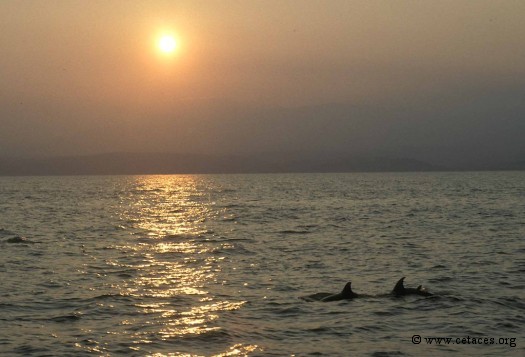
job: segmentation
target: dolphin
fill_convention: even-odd
[[[353,292],[351,288],[351,282],[348,282],[340,293],[335,294],[322,292],[303,297],[300,298],[307,301],[321,301],[325,302],[343,300],[349,300],[361,296]]]
[[[433,294],[429,292],[420,285],[416,288],[405,288],[404,285],[404,281],[405,277],[402,277],[397,283],[394,288],[392,292],[393,295],[397,297],[401,296],[410,295],[432,296]]]
[[[358,297],[359,295],[353,292],[351,286],[351,282],[348,282],[345,286],[341,292],[336,294],[327,296],[321,299],[321,301],[325,302],[343,300],[349,300]]]

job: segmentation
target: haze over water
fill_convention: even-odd
[[[2,309],[0,328],[0,353],[7,356],[82,355],[203,355],[304,356],[392,355],[401,356],[440,355],[522,356],[525,350],[525,307],[523,277],[525,269],[525,177],[523,171],[481,173],[327,174],[263,175],[0,177],[0,305]],[[367,298],[327,303],[302,301],[300,297],[319,292],[339,292],[347,281],[352,281],[354,292],[374,295]],[[425,286],[434,296],[387,297],[378,295],[390,292],[397,280],[404,275],[407,287]],[[494,338],[495,344],[428,345],[427,337]],[[423,337],[422,344],[412,344],[414,334]]]

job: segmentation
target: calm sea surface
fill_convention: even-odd
[[[525,356],[525,172],[496,172],[484,173],[316,174],[256,175],[40,177],[0,177],[0,356],[287,356],[442,356],[446,355]],[[349,280],[355,292],[373,295],[349,301],[308,302],[299,298],[319,292],[339,292]],[[411,296],[400,298],[385,296],[403,275],[408,287],[424,286],[436,295],[431,297]],[[428,341],[432,337],[451,337],[450,344]]]

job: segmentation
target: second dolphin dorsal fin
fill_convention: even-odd
[[[404,292],[405,288],[404,287],[404,281],[405,277],[402,277],[396,284],[393,290],[394,293],[400,293]]]

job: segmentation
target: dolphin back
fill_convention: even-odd
[[[392,294],[396,296],[413,295],[427,296],[431,296],[434,294],[432,294],[425,289],[420,285],[416,288],[405,288],[404,285],[404,281],[405,277],[402,277],[396,284],[392,292]]]
[[[321,299],[321,301],[334,301],[348,299],[352,299],[358,296],[358,295],[353,292],[351,286],[351,282],[348,282],[340,293],[339,293],[325,297],[325,298]]]
[[[401,295],[405,294],[405,292],[404,281],[405,277],[402,277],[396,284],[392,292],[395,295]]]

